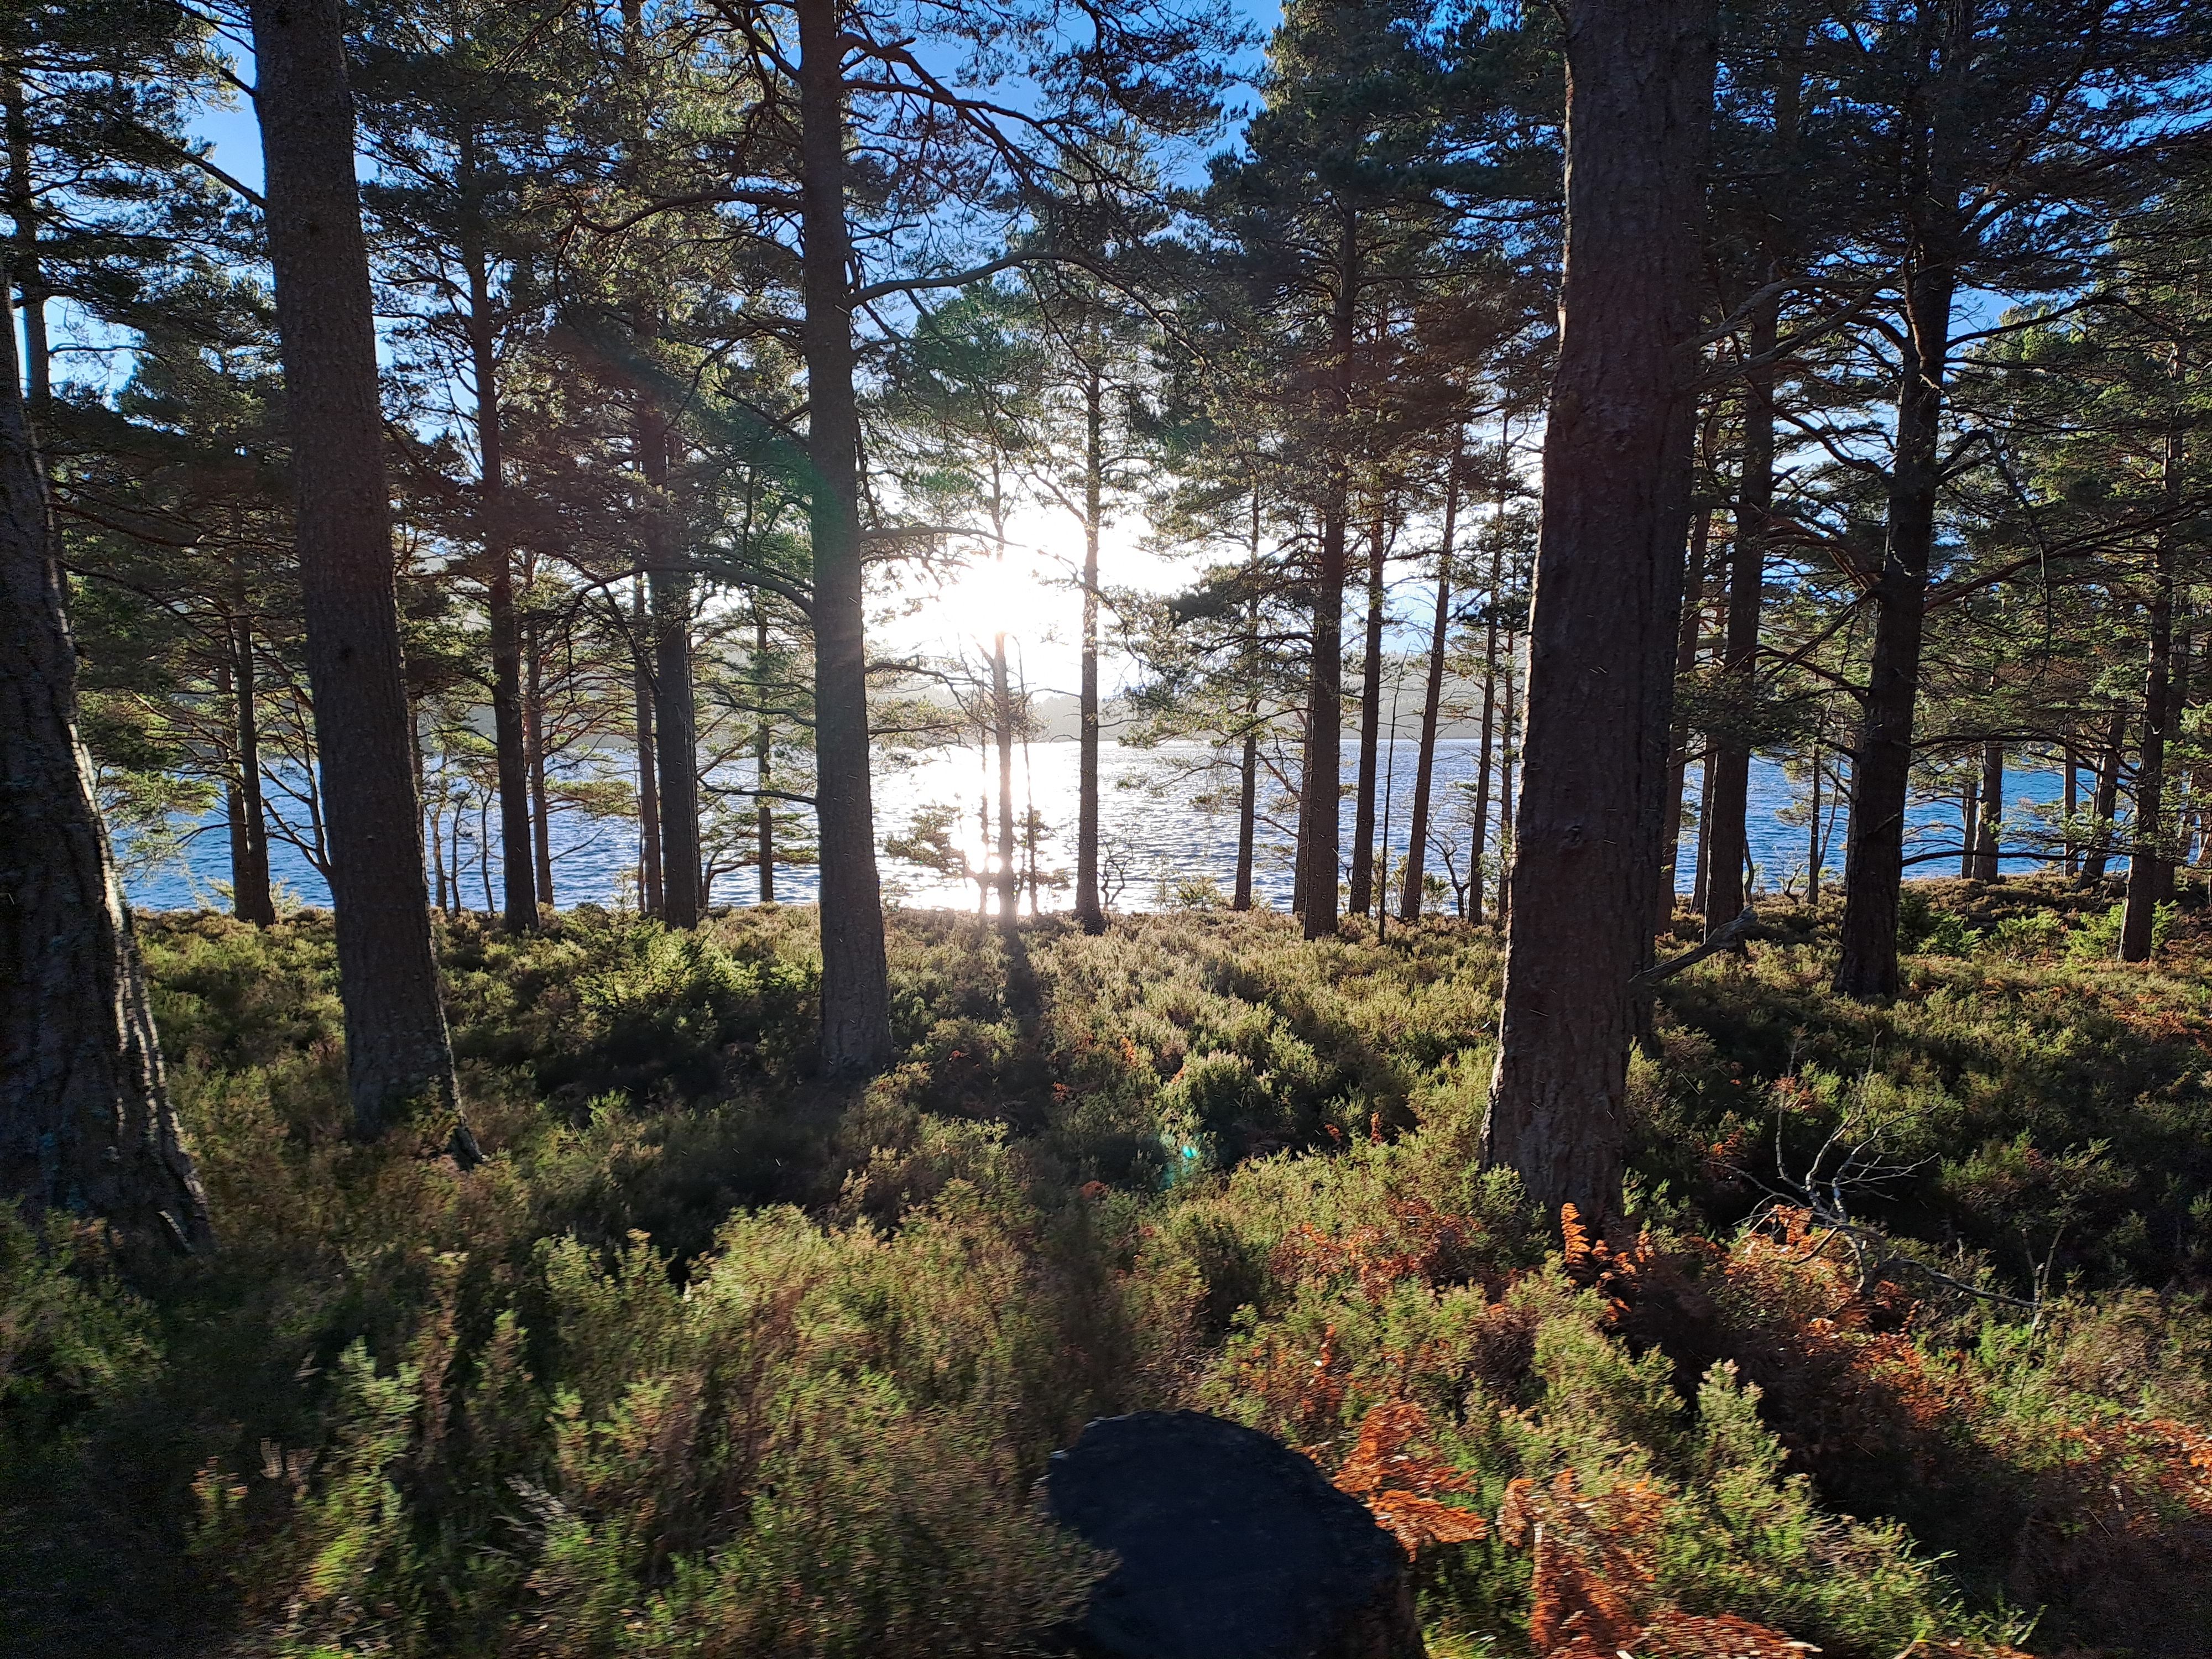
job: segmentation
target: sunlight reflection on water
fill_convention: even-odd
[[[1173,902],[1179,884],[1210,878],[1226,893],[1233,878],[1237,842],[1235,755],[1188,743],[1138,750],[1108,741],[1101,745],[1102,848],[1127,878],[1117,907],[1143,911]],[[961,810],[961,838],[972,857],[981,852],[976,808],[997,787],[972,748],[911,765],[880,764],[874,781],[878,837],[902,833],[922,807],[944,804]],[[558,812],[551,826],[557,904],[631,902],[638,845],[634,823]],[[1053,741],[1015,755],[1015,814],[1033,799],[1045,819],[1037,861],[1041,872],[1072,878],[1079,745]],[[125,884],[131,903],[144,909],[198,908],[220,903],[216,884],[228,878],[228,848],[218,811],[186,845],[184,862],[133,875]],[[1775,816],[1799,796],[1775,763],[1753,762],[1749,839],[1764,888],[1801,878],[1808,857],[1806,830]],[[1284,792],[1262,773],[1262,816],[1255,860],[1255,899],[1279,909],[1291,902],[1289,805],[1270,814],[1268,798]],[[1458,786],[1473,782],[1480,749],[1474,738],[1439,739],[1436,814],[1463,848],[1468,836]],[[912,906],[974,907],[977,888],[887,857],[881,861],[887,895]],[[1418,744],[1407,737],[1382,746],[1392,758],[1390,843],[1394,861],[1406,854]],[[495,841],[487,861],[471,824],[461,845],[461,905],[473,909],[497,903],[500,862]],[[293,902],[327,905],[327,888],[296,848],[272,842],[271,872]],[[1936,801],[1916,805],[1909,815],[1931,849],[1957,844],[1958,807]],[[2051,801],[2061,789],[2056,774],[2008,773],[2010,802]],[[711,898],[715,903],[750,904],[757,896],[754,872],[745,867],[718,876]],[[776,895],[785,902],[811,902],[816,891],[812,868],[779,866]],[[1694,874],[1694,834],[1687,831],[1677,885],[1688,891]],[[1066,908],[1070,890],[1047,885],[1041,896],[1044,909]],[[1841,815],[1826,860],[1832,876],[1843,862]],[[1940,860],[1910,867],[1908,874],[1954,874],[1955,866]],[[1349,856],[1355,805],[1347,798],[1342,810],[1342,842]],[[1357,775],[1357,744],[1346,743],[1342,773],[1348,785]],[[2007,858],[2008,874],[2037,868],[2034,859]],[[1220,810],[1203,810],[1194,800],[1210,793]]]

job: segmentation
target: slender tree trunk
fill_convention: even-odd
[[[258,719],[257,681],[252,617],[246,606],[242,573],[234,570],[229,672],[232,690],[236,759],[239,834],[233,857],[234,910],[238,918],[264,928],[276,922],[267,838],[265,805],[261,786]]]
[[[1310,709],[1304,718],[1300,755],[1299,792],[1293,832],[1291,915],[1303,919],[1305,905],[1307,855],[1306,848],[1312,815],[1310,790],[1313,765],[1310,732],[1311,724]]]
[[[2164,805],[2167,830],[2165,850],[2169,855],[2159,860],[2158,900],[2162,902],[2173,898],[2179,866],[2185,856],[2182,834],[2188,819],[2191,781],[2188,770],[2175,771],[2168,757]],[[2191,680],[2191,645],[2188,602],[2185,586],[2177,586],[2172,659],[2167,699],[2167,729],[2177,744],[2185,730]]]
[[[550,842],[550,807],[544,722],[544,646],[540,624],[535,617],[526,618],[521,711],[535,878],[535,901],[547,911],[556,908]]]
[[[1025,876],[1030,918],[1035,921],[1040,914],[1040,880],[1037,860],[1040,820],[1034,799],[1034,779],[1029,733],[1025,728],[1021,739],[1024,769],[1024,801],[1023,830]]]
[[[2171,537],[2160,532],[2154,557],[2153,589],[2149,606],[2142,735],[2137,766],[2129,872],[2119,950],[2120,960],[2135,963],[2148,960],[2152,953],[2156,907],[2161,896],[2161,867],[2165,862],[2166,752],[2172,730],[2171,687],[2175,559]]]
[[[654,728],[653,678],[650,663],[650,618],[642,577],[633,578],[629,633],[633,656],[634,742],[636,757],[640,820],[640,899],[643,915],[659,918],[664,912],[659,804],[656,758],[657,738]]]
[[[1498,710],[1499,623],[1505,538],[1504,512],[1510,456],[1510,442],[1501,442],[1501,470],[1487,586],[1483,690],[1470,871],[1471,919],[1479,923],[1485,915],[1495,719]],[[1500,794],[1500,822],[1504,822],[1510,788]],[[1503,890],[1503,855],[1499,860],[1501,896]]]
[[[822,1062],[834,1077],[873,1073],[891,1053],[887,960],[872,817],[859,496],[860,423],[854,387],[845,175],[845,94],[839,7],[836,0],[797,0],[803,235],[804,343],[809,393],[808,454],[814,482],[810,504],[813,570],[822,979]]]
[[[1085,383],[1085,531],[1079,684],[1079,799],[1076,909],[1079,921],[1086,933],[1102,933],[1106,924],[1099,891],[1100,798],[1099,793],[1100,731],[1098,551],[1103,495],[1103,378],[1094,366]]]
[[[1503,716],[1498,841],[1498,847],[1496,916],[1501,929],[1510,924],[1512,908],[1512,864],[1516,846],[1515,816],[1519,797],[1516,777],[1525,710],[1519,701],[1522,689],[1516,631],[1509,629],[1505,635],[1504,696]]]
[[[1367,916],[1374,908],[1376,814],[1381,722],[1380,713],[1384,631],[1386,534],[1382,514],[1379,506],[1370,523],[1366,620],[1362,678],[1360,744],[1355,799],[1355,824],[1347,903],[1347,914]]]
[[[1240,767],[1238,845],[1231,908],[1247,912],[1252,908],[1259,761],[1260,703],[1260,606],[1255,597],[1247,603],[1248,639],[1243,664],[1248,682],[1254,689],[1245,709],[1246,723]],[[1262,540],[1261,491],[1255,480],[1250,498],[1249,566],[1255,570],[1259,563]]]
[[[2104,880],[2111,848],[2115,840],[2114,822],[2127,720],[2125,708],[2113,709],[2099,758],[2092,805],[2096,839],[2084,857],[2080,880],[2084,888],[2094,887]]]
[[[244,919],[237,896],[247,859],[246,841],[242,793],[238,772],[236,752],[234,747],[229,769],[224,781],[225,822],[234,897],[234,915]],[[227,658],[216,665],[214,674],[215,691],[219,701],[234,697],[232,672]]]
[[[1448,478],[1437,575],[1437,585],[1411,818],[1407,871],[1401,905],[1401,919],[1409,923],[1418,920],[1422,909],[1426,841],[1429,829],[1435,753],[1448,655],[1454,553],[1464,444],[1464,428],[1457,434]]]
[[[1735,702],[1748,709],[1754,695],[1766,541],[1771,516],[1774,449],[1773,369],[1770,365],[1747,374],[1743,459],[1729,585],[1723,667],[1735,684]],[[1707,763],[1713,777],[1709,835],[1713,871],[1707,884],[1707,931],[1732,921],[1746,903],[1745,872],[1748,860],[1747,819],[1750,744],[1741,730],[1723,730],[1711,740]],[[1773,351],[1778,335],[1779,298],[1759,307],[1749,330],[1748,349],[1754,359]]]
[[[1854,755],[1853,820],[1836,990],[1863,1000],[1894,996],[1899,986],[1897,936],[1907,806],[1928,583],[1942,469],[1939,445],[1957,275],[1956,241],[1962,233],[1955,173],[1964,150],[1954,132],[1960,78],[1969,71],[1972,7],[1930,9],[1925,47],[1942,51],[1926,76],[1912,81],[1899,115],[1909,170],[1904,229],[1903,325],[1887,538],[1881,568],[1872,592],[1876,616],[1861,733]]]
[[[1821,726],[1817,727],[1811,748],[1809,769],[1810,799],[1808,823],[1808,843],[1807,903],[1808,908],[1817,910],[1820,895],[1820,877],[1825,852],[1822,817],[1823,761],[1820,739],[1825,733],[1825,705]]]
[[[330,846],[338,968],[356,1132],[370,1137],[417,1105],[453,1106],[456,1091],[431,935],[420,817],[410,759],[411,721],[401,656],[368,270],[356,182],[354,129],[337,0],[253,0],[251,7],[265,173],[266,227],[289,402],[307,660]]]
[[[1001,631],[994,635],[993,665],[993,711],[998,773],[998,872],[999,916],[1003,924],[1011,927],[1018,915],[1020,874],[1016,860],[1015,825],[1013,817],[1012,765],[1014,738],[1014,708],[1009,678],[1005,634]]]
[[[0,1194],[21,1200],[33,1219],[50,1211],[100,1217],[132,1245],[196,1249],[212,1239],[205,1201],[167,1097],[151,1007],[76,724],[76,650],[65,619],[59,552],[21,396],[4,258],[0,260]]]
[[[2000,876],[2002,821],[2004,811],[2004,752],[2002,744],[1990,741],[1984,746],[1975,838],[1975,878],[1986,882],[1996,881]]]
[[[761,792],[757,799],[757,840],[756,856],[758,902],[764,904],[775,902],[775,851],[774,803],[769,794],[773,755],[773,723],[769,716],[765,669],[769,644],[767,617],[757,602],[755,638],[756,698],[760,708],[755,738],[756,785]]]
[[[1673,729],[1664,808],[1661,870],[1655,908],[1655,927],[1662,931],[1672,927],[1676,906],[1680,830],[1690,732],[1678,719]],[[1691,542],[1686,568],[1686,589],[1674,665],[1677,681],[1694,671],[1704,621],[1705,568],[1710,550],[1711,513],[1701,509],[1693,514]]]
[[[434,872],[437,908],[450,917],[454,909],[448,883],[444,847],[444,811],[442,805],[434,805],[429,808],[428,842]]]
[[[653,693],[661,858],[662,918],[672,928],[696,927],[702,913],[697,769],[696,714],[691,656],[691,579],[678,546],[676,515],[670,496],[671,438],[665,417],[649,398],[641,405],[637,434],[640,465],[648,498],[644,523],[653,641]]]
[[[1960,784],[1960,801],[1962,817],[1962,833],[1959,872],[1961,878],[1970,878],[1975,874],[1979,795],[1979,781],[1975,775],[1968,774]]]
[[[2077,873],[2079,864],[2079,844],[2075,827],[2079,810],[2078,757],[2070,744],[2062,748],[2063,777],[2063,809],[2066,828],[2062,863],[2063,872],[2070,879]]]
[[[506,532],[502,435],[493,312],[477,172],[477,136],[473,125],[464,125],[459,141],[459,185],[465,204],[461,249],[468,287],[467,330],[470,341],[481,473],[478,502],[478,529],[484,557],[492,662],[492,702],[500,815],[505,931],[518,935],[538,927],[538,902],[529,795],[529,771],[521,705],[521,628],[514,596],[513,560]]]
[[[1897,933],[1905,830],[1927,588],[1941,471],[1938,447],[1954,281],[1951,269],[1928,258],[1923,248],[1906,277],[1907,333],[1896,411],[1896,447],[1883,565],[1874,591],[1876,624],[1854,778],[1854,831],[1836,990],[1863,1000],[1893,996],[1899,988]]]
[[[1338,930],[1340,869],[1343,599],[1347,570],[1348,462],[1359,271],[1357,217],[1347,211],[1341,218],[1331,325],[1332,382],[1328,398],[1334,425],[1314,592],[1303,841],[1303,933],[1308,940],[1334,936]]]
[[[1672,710],[1673,665],[1692,498],[1694,399],[1686,346],[1696,329],[1702,243],[1700,172],[1713,107],[1713,0],[1567,0],[1567,238],[1560,299],[1561,337],[1545,443],[1544,500],[1534,589],[1522,794],[1514,812],[1516,840],[1499,1055],[1481,1137],[1482,1162],[1516,1170],[1529,1197],[1549,1212],[1569,1201],[1595,1218],[1620,1210],[1627,1059],[1636,1025],[1634,978],[1650,948]]]

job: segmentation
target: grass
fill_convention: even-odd
[[[2098,954],[2105,907],[2033,882],[1922,889],[1905,996],[1871,1010],[1826,993],[1828,915],[1779,917],[1775,939],[1674,980],[1632,1080],[1638,1237],[1566,1237],[1474,1160],[1500,965],[1492,935],[1452,924],[1310,946],[1282,919],[1206,911],[1122,920],[1098,939],[1048,921],[1006,937],[966,917],[905,913],[891,927],[897,1066],[864,1089],[830,1088],[806,1069],[818,964],[803,908],[720,915],[691,938],[590,910],[519,943],[462,921],[442,940],[463,1094],[490,1162],[464,1176],[427,1123],[364,1146],[348,1139],[327,923],[310,916],[263,933],[204,916],[143,923],[173,1081],[224,1242],[216,1256],[125,1287],[89,1232],[0,1218],[0,1547],[31,1570],[0,1576],[0,1625],[26,1654],[918,1655],[1023,1653],[1079,1603],[1103,1565],[1040,1521],[1028,1495],[1048,1454],[1099,1413],[1194,1404],[1281,1435],[1364,1496],[1410,1545],[1432,1652],[1539,1655],[1603,1637],[1645,1654],[1792,1637],[1834,1655],[2212,1653],[2211,1006],[2197,914],[2177,912],[2158,965],[2124,969]],[[1859,1154],[1843,1197],[1868,1231],[1858,1258],[1789,1188],[1823,1152]]]

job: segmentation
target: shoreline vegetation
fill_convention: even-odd
[[[585,909],[519,939],[465,918],[438,939],[462,1096],[486,1161],[464,1172],[427,1116],[368,1144],[351,1135],[328,921],[138,919],[177,1110],[222,1232],[221,1250],[121,1281],[89,1225],[0,1220],[0,1413],[9,1640],[24,1654],[1018,1654],[1077,1606],[1103,1565],[1041,1521],[1028,1495],[1047,1455],[1101,1413],[1194,1406],[1280,1436],[1368,1504],[1411,1553],[1432,1655],[1711,1652],[1925,1655],[2203,1653],[2212,1621],[2212,1059],[2205,918],[2185,893],[2154,966],[2112,963],[2110,897],[2020,879],[1909,887],[1905,991],[1881,1007],[1830,990],[1835,910],[1773,909],[1760,939],[1669,979],[1630,1077],[1629,1212],[1610,1234],[1536,1213],[1474,1156],[1498,1018],[1498,938],[1449,920],[1310,945],[1290,918],[1203,910],[1115,918],[1102,937],[1054,917],[1010,930],[942,911],[890,919],[894,1063],[865,1085],[815,1076],[813,913],[792,906],[710,915],[693,933]]]

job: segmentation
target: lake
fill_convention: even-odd
[[[1118,908],[1150,910],[1176,903],[1179,887],[1211,878],[1225,893],[1233,880],[1237,839],[1235,775],[1230,765],[1200,776],[1215,751],[1198,744],[1130,749],[1109,740],[1101,745],[1101,840],[1104,862],[1122,884]],[[556,899],[559,906],[634,902],[638,842],[634,823],[556,812],[552,830]],[[975,749],[903,765],[887,760],[876,774],[875,802],[878,838],[904,831],[922,807],[957,805],[970,857],[981,853],[976,805],[996,787]],[[1015,751],[1015,809],[1035,799],[1046,821],[1038,857],[1040,870],[1073,874],[1078,749],[1073,742],[1050,742]],[[228,847],[219,811],[186,843],[183,860],[127,877],[126,896],[140,909],[177,909],[220,906],[216,884],[228,879]],[[1784,823],[1777,813],[1803,799],[1777,764],[1753,761],[1748,835],[1761,888],[1802,885],[1808,850],[1804,826]],[[1456,830],[1455,845],[1467,842],[1462,785],[1474,780],[1480,743],[1469,738],[1438,740],[1435,820]],[[888,896],[916,906],[974,906],[976,887],[885,857],[882,866]],[[1418,742],[1407,737],[1382,746],[1390,759],[1389,838],[1394,860],[1405,855]],[[1255,862],[1255,899],[1287,909],[1291,884],[1289,834],[1262,824]],[[327,888],[296,848],[271,839],[271,869],[283,900],[312,907],[328,904]],[[496,901],[500,865],[495,842],[487,854],[471,823],[460,845],[462,904],[479,908]],[[1918,851],[1957,848],[1960,818],[1955,802],[1917,803],[1909,813]],[[2063,787],[2057,773],[2015,771],[2007,775],[2008,806],[2056,800]],[[754,873],[743,868],[718,877],[712,902],[744,904],[756,897]],[[779,867],[777,897],[811,902],[815,891],[812,869]],[[1688,892],[1694,878],[1695,832],[1686,829],[1677,886]],[[1832,879],[1842,863],[1843,820],[1838,813],[1826,864]],[[1955,874],[1955,863],[1939,860],[1908,866],[1908,874]],[[1066,886],[1042,893],[1044,908],[1066,908],[1072,896]],[[1357,776],[1357,743],[1346,743],[1342,769],[1347,784]],[[1354,807],[1348,799],[1343,807],[1343,843],[1349,856]],[[2004,859],[2007,874],[2039,868],[2034,858]],[[1224,810],[1206,811],[1193,799],[1211,792]]]

